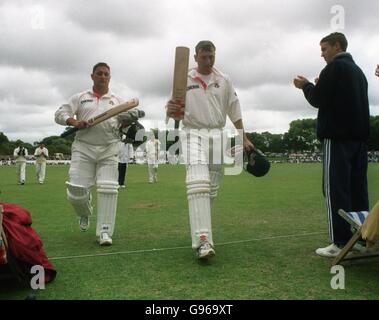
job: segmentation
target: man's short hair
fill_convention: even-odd
[[[93,73],[92,71],[93,75],[98,67],[104,67],[108,68],[109,72],[110,71],[110,67],[107,65],[108,64],[104,62],[100,62],[96,64],[93,66]]]
[[[202,40],[196,45],[195,49],[195,53],[197,54],[201,51],[209,51],[216,50],[216,48],[212,42],[208,40]]]
[[[334,45],[338,42],[339,43],[342,50],[342,51],[346,51],[348,44],[348,42],[344,34],[343,33],[335,32],[321,39],[320,44],[324,42],[326,42],[331,45],[333,46]]]

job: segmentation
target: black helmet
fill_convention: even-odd
[[[248,172],[256,177],[260,177],[266,175],[270,168],[270,163],[267,158],[259,149],[253,148],[253,150],[249,151],[246,155],[245,159],[246,161],[244,164],[244,169]]]

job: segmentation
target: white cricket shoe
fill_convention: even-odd
[[[205,259],[213,257],[215,254],[215,250],[214,250],[212,245],[209,242],[205,236],[200,236],[200,246],[197,250],[197,255],[198,259]]]
[[[330,245],[324,248],[320,248],[316,250],[316,254],[323,257],[335,257],[343,250],[333,243],[333,244]],[[356,243],[352,248],[348,255],[359,253],[363,253],[367,252],[367,248],[364,246],[358,243]]]
[[[332,244],[328,246],[323,248],[319,248],[315,251],[317,255],[324,257],[336,257],[341,251],[341,250],[336,244],[332,243]]]
[[[89,218],[89,216],[82,216],[81,218],[80,216],[79,222],[80,230],[83,232],[87,231],[89,228],[90,223]]]
[[[107,232],[103,232],[100,234],[99,241],[100,246],[108,246],[112,245],[112,240],[108,233]]]

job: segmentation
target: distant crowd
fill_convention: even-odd
[[[318,162],[321,163],[323,154],[320,152],[311,152],[283,153],[273,153],[267,152],[266,155],[272,163],[314,163]],[[146,154],[142,152],[136,152],[134,156],[130,157],[128,161],[129,164],[147,164],[147,159]],[[55,159],[47,160],[47,165],[70,165],[70,156],[65,156],[64,159],[58,160]],[[368,158],[369,162],[374,163],[379,163],[379,151],[368,151]],[[7,165],[15,165],[15,160],[9,157],[10,158],[0,159],[0,166]],[[159,163],[162,164],[171,162],[167,160],[167,155],[161,150],[159,158]],[[29,156],[26,164],[34,164],[36,160],[33,156]]]

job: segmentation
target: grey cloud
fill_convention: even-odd
[[[213,8],[214,12],[211,17],[220,25],[229,25],[233,30],[233,26],[248,27],[252,30],[265,30],[270,34],[271,28],[280,25],[281,29],[287,32],[295,32],[302,29],[313,29],[324,30],[330,28],[333,18],[337,18],[337,15],[341,13],[340,8],[343,8],[344,16],[345,28],[348,32],[352,31],[356,28],[374,26],[376,25],[376,15],[372,13],[379,13],[377,2],[374,0],[369,0],[362,2],[351,0],[342,0],[337,2],[334,0],[329,0],[289,1],[285,2],[276,0],[267,1],[263,0],[239,2],[237,6],[235,2],[224,2]],[[334,6],[335,10],[331,11]]]
[[[353,0],[336,2],[331,0],[290,1],[236,0],[232,2],[219,0],[216,5],[211,1],[193,0],[190,7],[187,0],[130,1],[52,1],[2,0],[0,7],[0,25],[2,32],[0,39],[0,130],[9,136],[30,139],[41,136],[60,133],[63,128],[54,123],[53,116],[56,109],[72,95],[93,85],[90,76],[92,65],[99,61],[109,62],[112,72],[111,89],[126,99],[136,96],[140,98],[141,106],[146,112],[145,122],[147,126],[164,118],[164,105],[171,91],[174,51],[175,45],[188,45],[191,49],[191,66],[193,66],[193,47],[197,41],[206,38],[214,40],[217,48],[216,67],[230,75],[241,101],[245,121],[254,129],[261,130],[285,131],[286,123],[299,117],[315,117],[317,111],[307,104],[301,92],[293,87],[292,80],[299,73],[313,80],[326,63],[320,58],[318,43],[321,37],[331,32],[331,7],[339,3],[345,10],[345,31],[348,37],[353,56],[368,76],[372,114],[379,113],[378,78],[372,75],[378,60],[378,6],[375,0],[360,2]],[[36,8],[42,11],[43,29],[35,28]],[[2,114],[10,108],[19,119],[15,122]],[[19,122],[25,123],[27,130],[20,127]]]
[[[160,19],[161,13],[159,7],[159,1],[150,1],[147,3],[143,1],[127,1],[111,0],[106,2],[97,0],[93,1],[83,2],[74,1],[72,5],[67,8],[66,15],[69,20],[80,26],[89,32],[111,33],[119,36],[123,38],[128,37],[136,38],[139,37],[148,37],[158,36],[160,32]]]
[[[30,104],[38,106],[45,106],[54,102],[60,97],[57,87],[53,86],[50,80],[49,75],[43,72],[26,70],[22,68],[0,67],[0,100],[4,101],[0,103],[0,107],[5,101],[10,102],[16,105]]]

